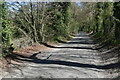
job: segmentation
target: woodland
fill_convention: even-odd
[[[109,50],[113,49],[114,47],[118,47],[118,57],[120,57],[120,52],[119,54],[120,46],[120,2],[32,2],[31,0],[28,2],[10,2],[0,1],[0,34],[1,38],[0,49],[1,49],[0,56],[2,58],[6,58],[15,57],[13,53],[13,50],[17,50],[24,47],[29,46],[40,44],[45,44],[49,42],[59,43],[59,41],[66,41],[70,40],[74,36],[82,31],[89,33],[94,42],[100,44],[95,48],[97,49],[106,48]]]

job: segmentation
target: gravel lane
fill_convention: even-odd
[[[71,40],[66,43],[65,43],[58,47],[53,47],[55,48],[54,51],[53,51],[49,53],[45,53],[44,51],[45,56],[42,56],[42,58],[40,54],[36,55],[37,59],[30,60],[26,60],[29,62],[24,62],[21,67],[17,68],[16,67],[9,70],[10,73],[4,77],[23,78],[42,78],[40,77],[47,78],[103,78],[105,77],[103,73],[104,72],[104,68],[100,63],[99,65],[100,60],[101,60],[99,56],[97,56],[98,52],[97,51],[93,49],[94,45],[93,41],[92,41],[87,33],[81,32],[80,34],[75,37]]]

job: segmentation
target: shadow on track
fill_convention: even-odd
[[[82,44],[91,45],[96,44],[94,42],[90,41],[89,37],[87,36],[89,35],[87,35],[81,34],[83,35],[79,35],[68,42],[67,42],[57,39],[55,40],[58,41],[59,43],[68,44]],[[44,45],[51,48],[62,48],[60,49],[65,48],[78,49],[85,49],[96,50],[91,47],[89,45],[88,47],[84,46],[80,47],[66,47],[68,46],[64,47],[58,47],[50,45],[46,43],[41,43]]]
[[[91,42],[83,41],[85,42],[81,41],[76,42],[78,41],[74,42],[67,42],[60,40],[57,39],[57,42],[67,44],[90,44],[91,45],[96,43]],[[74,40],[74,39],[73,38],[73,40]],[[84,40],[84,39],[83,38],[83,40]]]
[[[120,62],[112,64],[104,65],[100,65],[86,64],[74,62],[64,61],[52,60],[48,60],[34,59],[30,60],[24,59],[18,59],[23,61],[32,62],[38,64],[55,64],[67,66],[79,67],[86,68],[90,68],[103,69],[109,69],[120,68]]]
[[[58,47],[46,44],[47,43],[41,43],[44,45],[51,48],[62,48],[60,49],[64,48],[62,49],[66,48],[77,49],[85,49],[96,50],[91,47]],[[67,44],[71,44],[73,43],[69,43]]]

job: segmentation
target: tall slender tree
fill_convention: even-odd
[[[114,5],[114,15],[115,19],[114,17],[116,25],[115,26],[115,38],[118,40],[120,40],[120,2],[115,2]]]
[[[7,6],[5,2],[3,2],[2,5],[2,56],[6,56],[6,55],[10,54],[9,48],[11,47],[11,43],[12,35],[11,29],[9,25],[9,22],[7,18]]]

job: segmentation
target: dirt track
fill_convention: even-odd
[[[54,48],[54,51],[45,53],[47,52],[40,53],[34,56],[36,57],[32,59],[27,59],[20,67],[16,68],[16,67],[8,71],[11,73],[7,73],[6,77],[12,77],[16,78],[20,77],[25,78],[42,78],[40,77],[47,78],[106,78],[106,75],[105,70],[110,68],[109,67],[109,66],[101,64],[100,65],[101,59],[99,55],[98,57],[99,52],[96,50],[94,50],[94,44],[93,42],[87,34],[83,32],[81,32],[81,33],[68,42],[58,47],[50,46],[50,47]],[[45,56],[40,56],[43,55]]]

